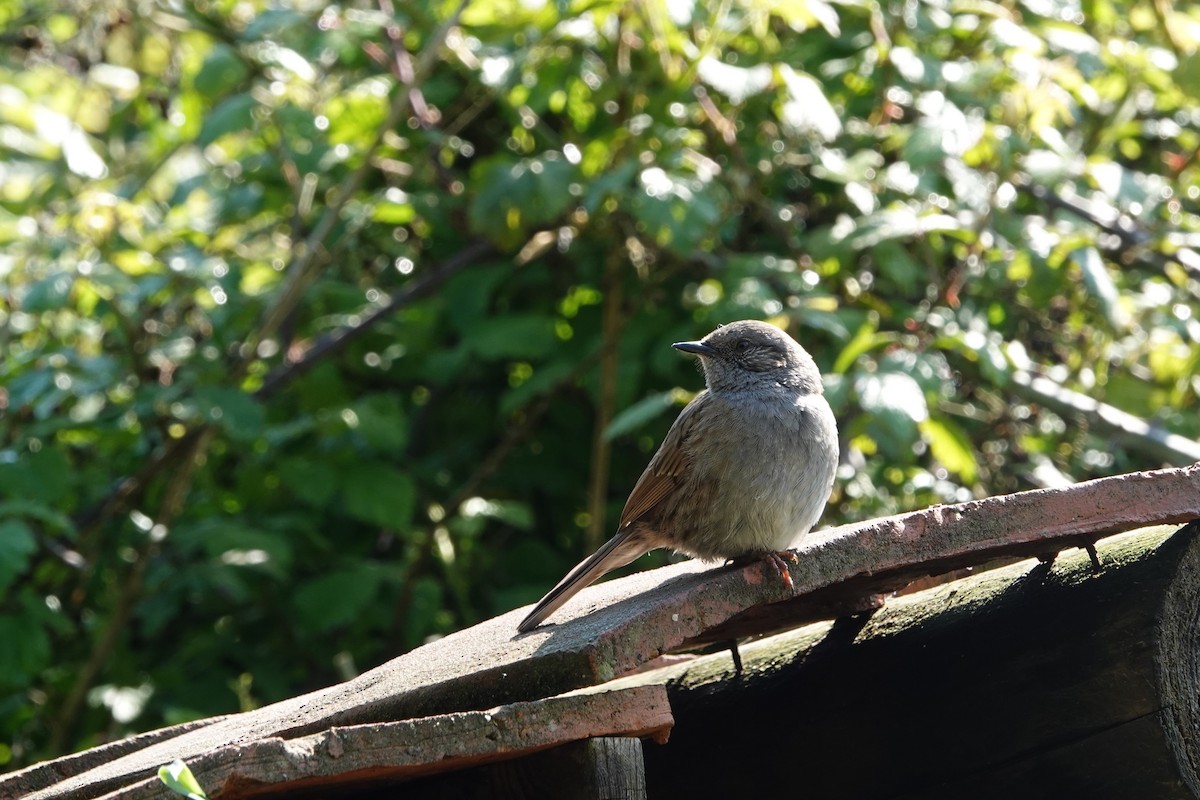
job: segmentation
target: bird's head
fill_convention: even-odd
[[[712,392],[742,391],[760,387],[781,387],[802,393],[817,394],[823,392],[819,371],[810,355],[793,339],[778,327],[759,321],[743,320],[719,327],[699,341],[679,342],[672,345],[675,349],[699,356],[708,387]]]

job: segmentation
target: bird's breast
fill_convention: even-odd
[[[710,397],[709,422],[693,449],[692,479],[711,488],[712,501],[703,530],[696,533],[693,554],[711,558],[736,556],[743,553],[788,549],[817,522],[830,492],[838,455],[836,424],[826,401],[819,395],[806,395],[787,402],[774,400]]]

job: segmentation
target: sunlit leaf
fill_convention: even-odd
[[[1098,250],[1092,246],[1071,253],[1071,260],[1080,268],[1085,285],[1099,304],[1109,322],[1114,328],[1121,329],[1127,327],[1128,321],[1126,313],[1121,307],[1118,291],[1110,275]]]
[[[896,334],[888,332],[878,332],[875,324],[867,323],[860,327],[853,337],[845,346],[837,358],[833,366],[833,372],[841,374],[847,372],[854,363],[867,352],[896,341]]]
[[[931,416],[920,423],[921,430],[929,444],[932,456],[948,470],[958,476],[965,485],[972,485],[978,478],[978,465],[970,439],[962,428],[948,420]]]
[[[191,800],[207,800],[207,796],[191,771],[183,761],[177,759],[172,762],[159,768],[158,773],[159,780],[172,791]]]
[[[786,87],[788,96],[781,106],[780,117],[782,122],[797,132],[810,134],[821,140],[828,142],[838,137],[842,130],[841,118],[826,97],[820,84],[809,75],[797,72],[787,65],[779,65],[778,70]]]
[[[714,89],[728,97],[733,103],[741,103],[747,98],[763,91],[768,88],[773,80],[773,72],[770,65],[762,64],[747,68],[727,64],[709,55],[700,61],[697,67],[697,74],[700,79]]]

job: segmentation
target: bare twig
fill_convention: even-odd
[[[605,435],[614,414],[618,376],[618,355],[622,317],[622,270],[625,260],[621,251],[614,251],[607,260],[603,278],[602,347],[600,353],[600,371],[599,394],[594,420],[588,498],[589,519],[585,534],[585,551],[592,552],[602,543],[607,529],[604,510],[607,502],[611,442]]]
[[[88,659],[76,674],[74,682],[53,721],[48,749],[52,752],[61,752],[75,729],[86,695],[109,661],[121,637],[125,633],[137,601],[141,595],[147,568],[160,548],[161,537],[183,510],[185,499],[191,487],[196,467],[206,452],[215,430],[208,426],[187,439],[184,455],[178,469],[173,472],[162,499],[154,528],[146,532],[136,552],[132,567],[124,579],[116,606],[92,648]]]
[[[420,278],[412,281],[387,303],[363,317],[357,324],[340,328],[322,336],[306,351],[301,359],[276,369],[268,375],[263,384],[253,395],[259,399],[267,397],[283,386],[306,372],[321,360],[336,353],[384,319],[411,303],[429,295],[449,278],[493,251],[492,244],[477,240]]]

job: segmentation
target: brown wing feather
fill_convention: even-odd
[[[604,574],[628,563],[648,551],[666,544],[651,531],[632,528],[632,524],[643,517],[674,490],[690,466],[684,445],[705,413],[707,391],[699,393],[682,411],[633,489],[624,508],[617,533],[596,552],[578,565],[538,603],[518,627],[519,632],[531,631],[576,593]]]
[[[652,549],[645,544],[646,537],[639,532],[627,529],[619,532],[594,553],[574,568],[541,600],[518,626],[518,631],[523,633],[534,629],[575,594],[609,571],[625,565]]]
[[[681,412],[654,456],[631,491],[621,515],[618,530],[622,529],[643,517],[675,489],[690,466],[684,445],[694,430],[696,423],[704,414],[708,394],[706,389],[696,396]]]

